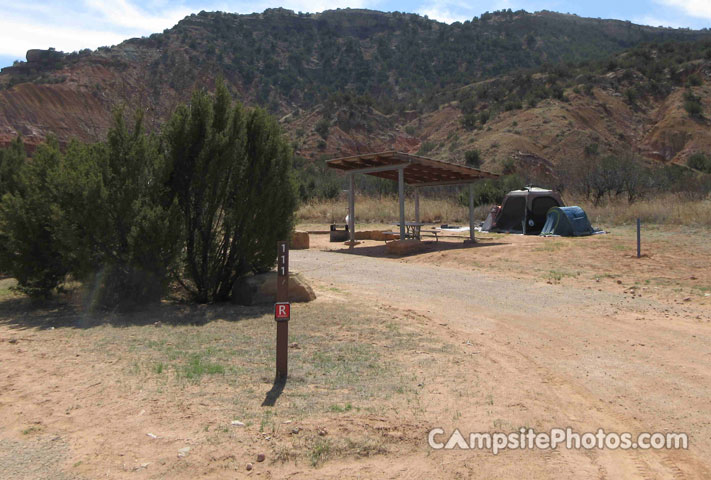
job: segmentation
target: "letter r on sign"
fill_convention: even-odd
[[[290,304],[287,302],[280,302],[275,304],[275,319],[280,320],[288,320],[290,317]]]

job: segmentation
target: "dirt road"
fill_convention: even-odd
[[[481,478],[519,476],[529,478],[711,478],[711,367],[711,315],[706,304],[678,303],[567,284],[558,285],[500,276],[464,264],[451,268],[346,253],[311,249],[292,252],[292,266],[324,287],[342,291],[355,302],[363,301],[389,308],[405,309],[425,317],[438,333],[468,347],[470,353],[461,360],[472,367],[459,384],[461,390],[446,388],[436,377],[424,382],[427,394],[423,408],[429,420],[449,431],[457,427],[463,432],[514,431],[525,425],[542,432],[555,427],[571,427],[578,432],[596,432],[600,427],[609,432],[686,432],[689,436],[689,450],[572,450],[508,452],[495,456],[487,452],[435,451],[420,466],[436,473],[440,468],[465,475],[475,473]]]

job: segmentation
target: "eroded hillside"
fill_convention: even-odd
[[[341,9],[312,15],[278,9],[250,15],[201,12],[186,18],[170,30],[141,39],[133,39],[113,47],[64,55],[54,51],[29,51],[27,62],[4,69],[0,77],[0,144],[6,144],[19,133],[30,148],[54,134],[62,144],[73,138],[89,141],[103,138],[114,108],[140,109],[150,127],[157,129],[178,103],[188,101],[193,88],[212,88],[217,77],[221,75],[237,98],[250,105],[259,105],[278,115],[298,154],[310,158],[393,148],[461,162],[465,151],[480,150],[486,168],[498,169],[510,159],[545,168],[594,144],[602,151],[635,153],[655,161],[680,162],[694,151],[711,151],[707,124],[710,48],[698,40],[708,33],[645,27],[625,22],[589,19],[546,12],[498,12],[449,26],[417,15]],[[639,47],[631,53],[615,53],[647,41],[668,42],[676,47]],[[701,107],[701,114],[690,115],[686,107],[690,91]]]

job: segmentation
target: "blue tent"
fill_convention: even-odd
[[[584,236],[591,235],[596,232],[591,225],[587,216],[582,208],[574,206],[568,207],[554,207],[548,210],[545,224],[540,235],[545,236],[549,235],[564,236]]]

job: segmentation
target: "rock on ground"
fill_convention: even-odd
[[[289,248],[294,250],[307,249],[309,248],[310,241],[308,232],[298,231],[294,231],[291,236],[291,240],[290,243]]]
[[[275,303],[276,299],[276,289],[277,273],[275,271],[262,274],[248,276],[241,279],[233,286],[232,297],[232,302],[242,305],[254,305]],[[308,302],[314,300],[316,296],[313,290],[309,285],[303,275],[297,272],[290,272],[289,277],[289,302]]]
[[[416,252],[420,251],[424,248],[424,244],[418,240],[410,239],[400,240],[390,242],[386,244],[386,250],[388,254],[399,255],[405,255]]]

